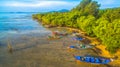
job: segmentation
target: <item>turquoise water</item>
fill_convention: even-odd
[[[28,34],[26,35],[33,34],[38,34],[38,33],[42,35],[45,35],[43,34],[50,32],[48,31],[44,28],[37,22],[34,20],[32,20],[32,14],[34,14],[32,11],[31,13],[29,12],[30,13],[24,12],[15,12],[17,13],[13,12],[9,12],[5,13],[7,12],[4,12],[0,13],[0,38],[2,38],[2,39],[7,37],[14,36],[19,34],[20,35],[24,35]]]

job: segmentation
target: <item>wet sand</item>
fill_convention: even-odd
[[[108,65],[101,65],[86,63],[77,61],[73,58],[73,54],[78,55],[84,55],[89,54],[98,56],[96,55],[98,55],[93,49],[79,50],[69,50],[66,48],[70,45],[74,45],[76,42],[71,39],[71,35],[66,36],[60,39],[52,40],[48,40],[47,38],[47,34],[46,36],[40,37],[34,37],[22,36],[18,38],[12,39],[11,42],[13,50],[13,53],[9,53],[8,50],[7,46],[2,47],[1,45],[0,48],[0,67],[111,67]],[[64,41],[64,45],[63,43]]]

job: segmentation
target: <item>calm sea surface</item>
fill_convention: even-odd
[[[49,31],[42,27],[39,23],[34,20],[33,21],[31,16],[35,13],[30,12],[32,13],[28,12],[30,13],[24,12],[15,12],[17,13],[13,12],[1,12],[0,15],[0,39],[3,39],[13,37],[20,35],[29,35],[27,36],[31,35],[29,36],[34,35],[36,36],[37,34],[44,35],[48,33],[49,33]]]

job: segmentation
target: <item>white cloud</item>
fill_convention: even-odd
[[[97,2],[103,5],[110,5],[115,3],[117,1],[115,0],[97,0],[95,1],[99,1]]]
[[[120,1],[118,0],[94,0],[99,2],[97,3],[101,4],[101,7],[100,8],[104,9],[105,8],[109,8],[120,7]]]
[[[72,2],[60,1],[38,1],[36,2],[28,2],[30,3],[22,2],[8,2],[3,5],[5,6],[18,7],[46,7],[57,6],[61,6],[74,5],[76,3]]]
[[[57,0],[53,0],[45,1],[41,0],[43,1],[39,0],[39,1],[34,0],[36,1],[31,1],[29,0],[29,3],[27,0],[23,1],[24,0],[18,1],[19,0],[15,1],[17,0],[7,1],[1,2],[1,0],[0,1],[1,4],[0,5],[1,10],[0,11],[12,11],[10,12],[15,11],[23,11],[34,12],[35,11],[36,12],[41,11],[39,12],[50,11],[55,11],[63,9],[68,9],[69,10],[78,5],[80,3],[77,1],[65,1],[61,0],[63,1]]]

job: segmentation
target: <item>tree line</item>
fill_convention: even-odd
[[[115,51],[120,48],[120,10],[119,6],[118,8],[112,8],[102,9],[98,9],[100,8],[100,4],[98,4],[98,2],[90,0],[82,0],[79,5],[74,8],[68,12],[54,12],[39,14],[35,14],[34,13],[33,18],[38,20],[39,21],[44,25],[58,26],[63,27],[70,27],[79,29],[86,32],[88,36],[96,37],[101,40],[101,42],[105,45],[106,45],[107,48],[106,48],[109,52],[113,53],[117,52]]]

